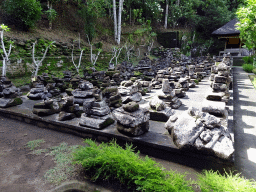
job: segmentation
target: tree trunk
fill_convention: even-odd
[[[3,63],[2,72],[2,76],[6,76],[6,73],[7,63],[9,60],[9,56],[11,52],[12,46],[12,44],[10,44],[9,50],[7,54],[4,43],[3,34],[4,31],[1,31],[0,33],[1,33],[0,35],[2,48],[3,52]]]
[[[117,33],[118,31],[117,36],[117,44],[120,45],[121,33],[121,20],[123,5],[123,0],[119,0],[119,5],[118,20],[118,29]]]
[[[130,21],[130,26],[132,24],[132,20],[131,16],[132,18],[131,8],[130,6],[130,19],[129,17]]]
[[[117,41],[117,24],[116,9],[116,2],[117,1],[113,0],[113,10],[114,24],[114,37],[116,43]]]
[[[166,7],[165,20],[164,28],[167,29],[167,25],[168,15],[168,6],[169,8],[168,0],[166,0]]]
[[[35,72],[34,77],[37,77],[39,68],[39,63],[37,63],[36,66],[36,68]]]
[[[6,60],[7,59],[3,58],[3,63],[2,72],[2,76],[5,77],[6,75]]]

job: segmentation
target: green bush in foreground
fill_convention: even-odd
[[[252,71],[254,68],[255,67],[251,64],[243,64],[242,66],[243,70],[249,73],[252,73]]]
[[[185,180],[185,175],[179,174],[172,171],[166,171],[153,160],[146,156],[143,160],[140,156],[139,158],[139,153],[134,153],[134,150],[131,145],[126,145],[126,148],[124,149],[119,146],[113,141],[108,144],[103,143],[98,145],[93,141],[89,139],[84,141],[90,146],[81,147],[75,151],[74,156],[74,161],[76,164],[80,164],[90,173],[94,173],[92,180],[97,180],[98,178],[105,179],[118,179],[120,182],[128,185],[128,187],[136,187],[136,190],[141,191],[151,191],[155,192],[159,191],[164,192],[162,191],[170,192],[174,191],[185,192],[193,191],[191,186],[189,186],[189,182]]]
[[[80,146],[73,154],[73,159],[75,164],[80,164],[85,168],[88,173],[92,173],[92,180],[103,179],[117,179],[122,183],[138,191],[153,192],[170,192],[174,191],[179,192],[188,192],[193,191],[192,184],[197,188],[196,191],[207,192],[256,192],[256,185],[255,181],[248,180],[239,176],[239,174],[226,173],[225,175],[222,175],[218,172],[204,170],[202,174],[198,174],[198,181],[185,181],[185,175],[179,174],[172,171],[167,171],[154,161],[148,157],[143,158],[139,157],[139,153],[134,153],[134,149],[129,145],[124,149],[117,145],[115,140],[108,144],[104,143],[98,145],[93,141],[89,139],[84,141],[89,146]]]
[[[254,181],[251,181],[246,179],[242,177],[238,174],[233,175],[232,173],[227,173],[223,176],[217,172],[209,171],[204,170],[203,174],[198,175],[198,179],[197,183],[198,183],[200,187],[202,192],[229,192],[255,192],[256,190],[256,185]]]

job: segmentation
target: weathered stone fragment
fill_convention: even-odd
[[[142,98],[142,94],[139,92],[133,94],[129,96],[127,96],[122,98],[122,102],[125,104],[133,101],[136,102],[142,101],[141,100]]]
[[[112,124],[115,122],[112,118],[108,117],[107,119],[99,119],[87,117],[86,114],[83,113],[80,120],[79,124],[82,126],[89,127],[87,128],[99,129],[103,129]]]
[[[138,104],[135,102],[130,102],[126,104],[123,106],[123,109],[128,112],[134,112],[138,110],[139,108],[139,104]]]
[[[151,108],[150,113],[150,120],[157,121],[165,122],[169,120],[167,119],[171,118],[169,117],[175,114],[175,111],[169,107],[166,107],[164,110],[160,111],[152,110]]]
[[[152,110],[161,111],[165,109],[166,107],[165,103],[163,101],[156,97],[153,97],[150,101],[149,103],[150,107]]]
[[[149,129],[149,123],[150,115],[148,110],[146,109],[138,109],[137,111],[133,112],[126,112],[122,107],[115,109],[112,113],[114,118],[116,119],[117,123],[117,129],[122,133],[131,136],[137,136],[142,134],[148,131]]]
[[[15,98],[0,98],[0,108],[6,108],[22,104],[23,102],[21,98],[17,97]]]
[[[226,114],[227,113],[225,107],[226,109],[226,104],[223,102],[218,102],[205,100],[202,104],[202,110],[203,112],[207,112],[213,115],[218,116],[225,116]]]
[[[170,93],[172,90],[171,86],[170,88],[169,80],[167,79],[163,79],[162,84],[162,92],[165,93]]]
[[[61,111],[59,114],[58,120],[61,121],[71,120],[72,119],[76,117],[74,113],[68,113],[64,111]]]

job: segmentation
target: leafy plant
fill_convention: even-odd
[[[245,62],[247,64],[253,64],[254,56],[246,56],[242,58]]]
[[[237,12],[236,12],[239,23],[237,23],[238,29],[239,31],[240,29],[240,35],[239,35],[242,40],[244,40],[245,44],[248,49],[251,49],[256,47],[256,40],[255,27],[256,17],[255,19],[256,5],[255,0],[248,0],[244,2],[246,2],[246,6],[245,6],[238,8]]]
[[[226,174],[222,175],[218,172],[204,170],[203,173],[198,175],[198,179],[197,183],[198,183],[200,187],[202,192],[209,192],[213,191],[224,192],[230,191],[245,192],[255,192],[256,190],[256,184],[254,181],[248,180],[240,176],[240,174],[224,173]]]
[[[155,191],[153,192],[162,191],[183,191],[185,192],[192,191],[192,187],[190,187],[188,182],[185,180],[185,176],[171,171],[164,171],[163,172],[164,168],[160,166],[153,160],[148,157],[143,158],[143,159],[139,157],[139,152],[134,154],[134,150],[131,145],[126,145],[125,149],[122,148],[113,141],[108,144],[104,143],[98,145],[93,141],[89,139],[85,139],[85,143],[89,145],[85,147],[80,147],[75,151],[74,156],[74,164],[81,164],[85,168],[88,173],[92,173],[92,180],[96,180],[100,178],[104,179],[108,179],[113,178],[118,179],[120,182],[128,185],[128,187],[136,187],[136,190],[141,191]]]
[[[40,2],[36,0],[6,0],[4,3],[4,9],[3,9],[7,14],[16,19],[22,21],[25,28],[28,29],[34,26],[36,22],[40,19],[42,13],[41,10],[42,10]]]
[[[252,73],[252,71],[254,68],[255,67],[251,64],[243,64],[242,66],[243,70],[249,73]]]
[[[51,8],[46,11],[45,12],[48,18],[49,22],[49,29],[52,29],[52,22],[54,21],[57,16],[57,12],[55,11],[56,10]]]
[[[198,86],[199,82],[196,78],[194,81]]]

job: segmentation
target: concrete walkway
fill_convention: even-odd
[[[235,141],[235,167],[240,173],[247,178],[256,180],[256,91],[253,86],[248,76],[248,73],[244,72],[241,67],[234,67],[234,88],[233,92],[234,104],[234,109],[233,113]]]

